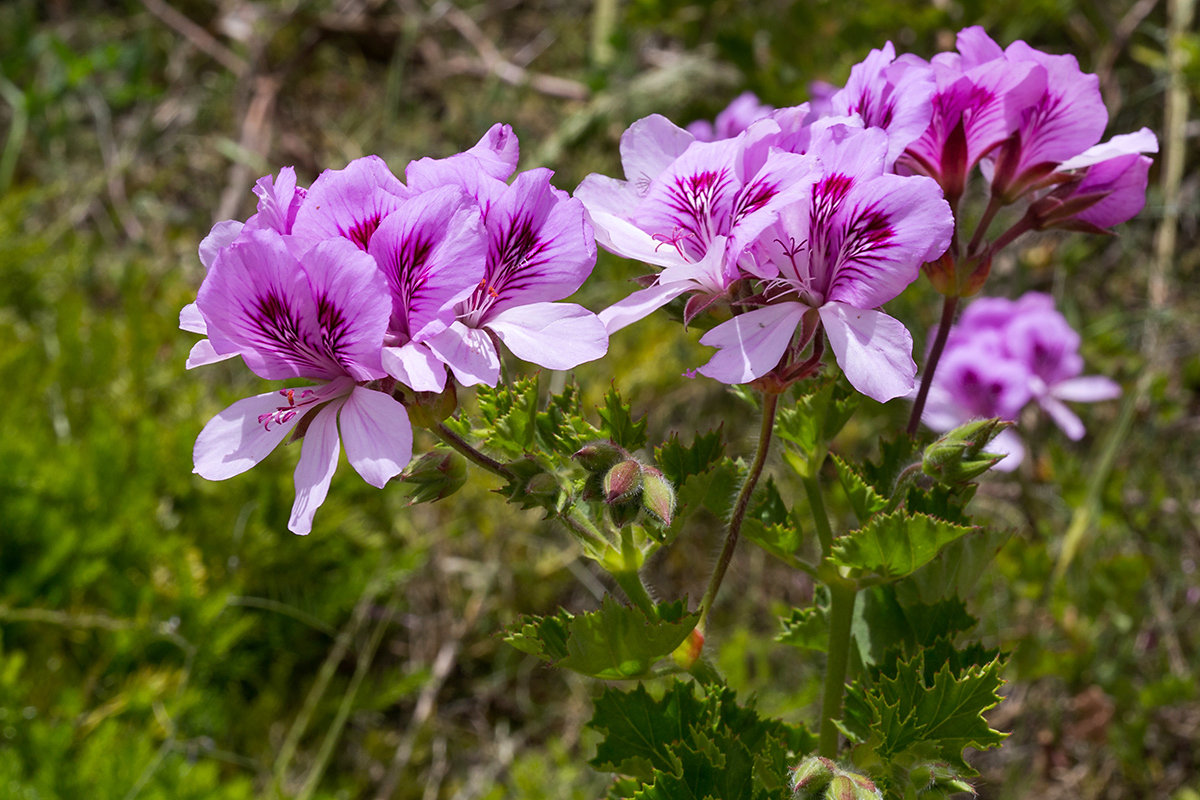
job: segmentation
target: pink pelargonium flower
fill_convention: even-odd
[[[846,86],[831,96],[829,103],[829,114],[836,116],[859,115],[865,126],[882,128],[887,132],[889,144],[886,165],[889,170],[906,148],[925,133],[929,126],[933,111],[932,101],[936,86],[933,68],[919,57],[905,54],[897,58],[890,40],[881,50],[872,50],[866,59],[852,68]]]
[[[392,309],[385,278],[372,258],[341,237],[320,242],[299,261],[290,252],[283,236],[272,229],[250,232],[219,252],[200,290],[196,303],[216,352],[240,354],[252,371],[266,379],[308,378],[326,382],[307,388],[278,390],[240,400],[213,418],[198,436],[194,451],[194,471],[209,480],[222,480],[244,472],[266,457],[303,419],[308,422],[295,475],[296,498],[288,525],[294,533],[308,534],[314,513],[324,500],[337,465],[341,443],[351,464],[369,484],[380,488],[401,471],[412,456],[412,433],[405,408],[389,395],[363,385],[386,376],[379,356]]]
[[[590,174],[576,190],[595,226],[597,242],[615,254],[664,268],[654,279],[654,284],[605,309],[600,315],[610,333],[631,324],[685,293],[695,293],[685,315],[687,319],[728,294],[729,287],[742,276],[743,253],[789,204],[800,201],[820,174],[816,160],[764,144],[768,136],[781,134],[780,126],[772,119],[761,120],[738,137],[710,143],[693,141],[691,135],[657,114],[634,123],[621,138],[621,153],[627,181]]]
[[[881,402],[909,393],[917,367],[911,358],[912,336],[900,322],[876,309],[918,278],[921,264],[937,257],[949,246],[954,218],[936,183],[926,177],[893,175],[886,172],[889,138],[883,129],[834,124],[815,136],[810,152],[822,163],[824,172],[806,183],[804,200],[784,208],[776,222],[759,233],[750,254],[755,264],[751,271],[766,279],[765,306],[742,314],[708,331],[699,341],[720,350],[699,372],[725,383],[745,383],[763,376],[774,369],[788,350],[798,327],[810,337],[820,324],[843,371],[856,389]]]
[[[947,198],[954,204],[961,197],[970,171],[981,159],[1011,136],[1021,126],[1026,110],[1036,105],[1046,92],[1047,72],[1045,67],[1034,61],[1007,61],[998,47],[978,25],[962,30],[957,37],[958,53],[940,53],[933,58],[932,65],[937,88],[933,98],[933,112],[929,128],[908,147],[900,161],[909,170],[935,178],[942,187]]]
[[[1083,360],[1079,353],[1080,338],[1054,306],[1051,296],[1031,291],[1015,301],[999,298],[982,298],[972,303],[952,330],[932,385],[922,421],[934,430],[947,431],[971,419],[997,417],[1015,422],[1028,401],[1034,400],[1072,441],[1082,438],[1086,428],[1065,402],[1096,402],[1116,398],[1122,393],[1119,385],[1104,376],[1082,376]],[[1023,457],[1023,444],[1011,429],[993,441],[993,449],[1010,455],[996,467],[1003,470],[1015,469]]]
[[[454,306],[454,320],[442,331],[424,341],[431,353],[451,368],[460,383],[494,385],[499,379],[500,360],[493,337],[504,343],[517,357],[550,369],[564,370],[601,357],[607,352],[608,337],[600,318],[578,304],[557,302],[577,291],[595,267],[596,251],[593,233],[581,203],[550,185],[551,170],[535,169],[519,174],[510,186],[480,167],[477,157],[465,154],[438,161],[427,159],[410,164],[406,174],[410,186],[419,190],[454,183],[475,199],[481,211],[486,238],[486,254],[482,276],[471,284],[469,293]]]
[[[297,185],[294,167],[282,167],[277,179],[268,174],[257,181],[253,191],[258,197],[257,211],[245,223],[235,220],[227,220],[216,223],[199,245],[199,258],[206,271],[210,269],[220,251],[234,242],[242,233],[257,230],[273,230],[283,235],[290,234],[298,210],[306,194],[306,189]],[[191,349],[186,364],[187,369],[225,360],[237,356],[235,352],[220,354],[215,351],[208,339],[201,339]],[[207,336],[206,324],[195,303],[188,303],[180,312],[180,329]]]
[[[754,122],[770,115],[774,107],[762,104],[754,93],[747,91],[738,96],[722,111],[718,114],[713,122],[706,120],[697,120],[687,125],[687,131],[693,135],[697,141],[708,142],[732,138],[743,132]]]

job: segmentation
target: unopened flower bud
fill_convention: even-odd
[[[926,449],[923,459],[922,469],[925,474],[943,483],[960,483],[969,481],[982,474],[999,462],[1004,455],[985,452],[984,448],[996,435],[1013,424],[997,418],[970,422],[945,434]]]
[[[976,793],[974,786],[962,779],[950,765],[945,763],[936,763],[929,765],[930,778],[934,788],[942,791],[947,796],[960,793],[970,793],[973,797]]]
[[[416,392],[412,394],[411,398],[406,396],[404,400],[411,424],[418,427],[433,428],[452,415],[458,406],[455,383],[448,380],[445,389],[441,392]]]
[[[629,453],[608,439],[589,443],[572,455],[587,472],[606,472],[619,462],[630,458]]]
[[[627,459],[618,463],[607,472],[604,478],[604,500],[607,504],[612,505],[636,499],[637,495],[641,492],[643,484],[643,466],[637,461],[633,459]]]
[[[528,482],[526,486],[525,492],[532,497],[540,498],[552,498],[556,496],[560,490],[559,483],[555,476],[547,472],[542,472],[533,476]]]
[[[945,296],[957,295],[957,272],[956,261],[950,252],[946,251],[942,256],[935,260],[924,264],[922,268],[936,291]]]
[[[673,487],[660,471],[651,467],[644,467],[642,478],[642,506],[650,513],[665,525],[670,525],[672,520],[675,506],[675,492]]]
[[[828,758],[814,756],[806,759],[793,769],[791,783],[793,792],[808,792],[819,790],[832,780],[836,773],[836,764]]]
[[[467,477],[466,461],[463,457],[451,450],[438,449],[424,454],[409,464],[400,476],[401,480],[412,487],[410,504],[436,501],[454,493],[465,484]]]
[[[825,800],[859,800],[858,795],[856,793],[857,786],[850,778],[845,775],[838,775],[831,780],[825,791],[824,796]]]

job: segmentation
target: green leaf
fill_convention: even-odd
[[[950,598],[931,604],[902,602],[894,584],[861,589],[856,605],[852,630],[861,661],[867,665],[880,664],[900,654],[912,654],[922,647],[932,647],[940,640],[950,641],[959,633],[972,629],[977,621],[967,612],[961,600]]]
[[[542,618],[535,617],[522,624],[520,630],[507,633],[504,638],[519,649],[581,674],[609,680],[634,678],[646,675],[657,661],[671,654],[684,640],[699,621],[699,613],[685,613],[684,600],[660,604],[657,608],[659,619],[651,620],[639,609],[622,605],[606,594],[600,610],[576,616],[562,610],[555,616]]]
[[[776,635],[775,640],[795,647],[822,652],[828,652],[829,614],[827,605],[815,605],[808,608],[793,608],[789,617],[780,619],[782,631]]]
[[[945,546],[969,533],[972,529],[920,514],[910,515],[898,511],[888,515],[876,515],[863,527],[835,539],[833,546],[832,559],[836,564],[873,572],[886,579],[894,579],[910,574],[934,558]]]
[[[860,525],[865,523],[869,518],[886,507],[888,501],[874,490],[855,469],[837,455],[833,455],[832,458],[836,466],[839,478],[849,500],[852,509]]]
[[[692,683],[671,681],[661,699],[656,700],[640,685],[631,692],[608,688],[595,702],[595,715],[588,725],[604,734],[591,765],[596,768],[631,775],[648,784],[636,797],[650,798],[723,798],[784,800],[791,797],[786,785],[791,767],[798,758],[815,746],[816,740],[807,729],[760,716],[754,709],[752,701],[740,707],[732,690],[720,685],[706,691]],[[629,784],[622,784],[622,796],[628,797]]]
[[[920,602],[933,603],[948,596],[968,597],[988,566],[1014,533],[1013,529],[973,528],[970,533],[949,545],[933,560],[910,576],[896,584],[897,592],[902,601],[906,603]]]
[[[969,524],[970,520],[965,510],[966,505],[974,495],[978,484],[967,483],[952,486],[936,485],[927,490],[911,485],[905,497],[905,508],[912,513],[922,513],[952,522]]]
[[[644,416],[636,421],[631,417],[631,405],[623,402],[616,388],[612,386],[605,397],[605,407],[598,410],[602,421],[600,431],[602,437],[610,439],[618,445],[630,451],[638,450],[647,444],[646,430],[647,422]]]
[[[795,554],[802,541],[802,534],[797,528],[789,524],[764,525],[758,520],[748,517],[745,521],[741,532],[743,536],[783,562],[795,567],[799,562]]]
[[[655,449],[655,459],[658,467],[673,484],[680,485],[690,476],[699,475],[707,471],[711,465],[722,458],[724,454],[723,430],[719,428],[702,435],[698,433],[694,435],[692,445],[685,448],[680,441],[677,433],[672,433],[668,441]]]
[[[833,439],[853,414],[859,402],[859,396],[837,377],[828,377],[821,381],[809,392],[799,397],[794,405],[779,409],[775,430],[780,438],[795,446],[787,462],[801,475],[808,475],[818,468],[828,442]]]
[[[968,746],[984,749],[999,745],[1007,735],[991,729],[982,714],[1002,700],[997,691],[1004,681],[1000,678],[1001,658],[997,657],[983,665],[974,664],[958,670],[948,660],[927,679],[926,658],[935,658],[933,653],[923,651],[909,660],[897,662],[895,675],[881,675],[863,699],[872,710],[871,730],[879,736],[878,755],[888,762],[914,745],[933,746],[939,756],[960,769],[970,770],[962,759],[962,750]]]
[[[684,520],[701,508],[706,508],[722,522],[728,518],[740,482],[741,472],[736,464],[730,458],[723,458],[710,467],[706,472],[688,476],[683,483],[677,485],[676,496],[676,510],[672,528],[676,531],[681,528]]]
[[[600,431],[588,422],[584,417],[579,386],[573,381],[566,384],[561,393],[551,395],[544,410],[536,414],[536,428],[537,440],[544,448],[559,455],[568,457],[579,450],[584,444],[600,437]]]

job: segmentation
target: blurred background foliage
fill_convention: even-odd
[[[599,798],[608,780],[585,765],[595,742],[584,728],[597,686],[509,648],[495,634],[520,614],[595,608],[607,589],[560,530],[501,504],[483,475],[449,501],[407,508],[403,488],[370,489],[343,465],[309,538],[286,532],[297,448],[283,448],[250,473],[216,485],[191,474],[191,445],[206,419],[259,387],[252,375],[230,362],[187,374],[182,363],[193,338],[175,327],[202,276],[195,249],[213,221],[251,213],[253,179],[293,163],[305,182],[362,154],[380,153],[398,174],[409,159],[467,148],[495,121],[511,122],[522,141],[522,167],[551,166],[567,191],[593,170],[618,175],[617,138],[634,118],[660,111],[681,124],[715,113],[745,88],[778,106],[806,100],[810,81],[844,82],[852,65],[886,40],[925,57],[950,46],[959,27],[982,23],[995,38],[1073,54],[1100,75],[1114,134],[1147,125],[1162,133],[1168,45],[1166,0],[494,0],[456,5],[448,0],[10,0],[0,6],[0,358],[5,388],[0,406],[0,796],[11,798]],[[1003,749],[977,757],[983,797],[1197,798],[1200,790],[1200,624],[1200,375],[1196,147],[1200,122],[1187,125],[1178,239],[1166,262],[1170,291],[1152,304],[1146,289],[1163,202],[1153,185],[1146,211],[1111,240],[1055,235],[1030,240],[996,266],[988,294],[1049,290],[1084,336],[1088,367],[1125,383],[1125,400],[1082,410],[1092,435],[1072,444],[1036,417],[1024,421],[1033,453],[1016,477],[987,479],[975,504],[990,521],[1016,530],[974,604],[990,643],[1014,651],[1006,697],[992,724],[1015,733]],[[795,720],[811,713],[821,664],[773,642],[777,615],[810,598],[813,587],[747,544],[737,556],[711,627],[709,647],[738,693],[758,692],[760,709]],[[609,358],[576,372],[593,405],[612,381],[650,421],[652,442],[722,423],[733,454],[750,452],[748,415],[722,386],[679,378],[706,350],[661,316],[614,337]],[[718,540],[719,520],[696,522],[650,568],[662,596],[700,595]],[[579,301],[597,309],[625,293],[638,268],[604,253]],[[907,413],[873,404],[838,440],[840,450],[862,456]],[[940,304],[922,280],[891,307],[922,339]],[[1071,526],[1081,546],[1061,577],[1054,572]],[[1200,82],[1200,57],[1181,72],[1193,102]],[[1182,54],[1196,54],[1200,43],[1193,34],[1176,40]]]

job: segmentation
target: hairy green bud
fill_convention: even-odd
[[[592,473],[608,471],[619,462],[630,458],[629,453],[610,440],[599,440],[586,445],[571,456],[586,470]]]
[[[1004,455],[985,452],[984,448],[1004,429],[1011,427],[1012,423],[996,418],[969,422],[945,434],[926,448],[921,469],[925,474],[940,482],[949,484],[968,482],[981,475],[1001,460]]]
[[[410,504],[435,501],[451,495],[465,484],[467,477],[466,460],[455,451],[439,448],[422,455],[410,463],[400,475],[401,480],[411,487]]]
[[[665,525],[670,525],[672,520],[676,501],[674,487],[657,468],[650,467],[644,467],[642,477],[642,507]]]
[[[637,461],[633,459],[627,459],[618,463],[609,470],[604,477],[604,501],[611,506],[615,504],[637,500],[642,490],[643,484],[643,466]]]
[[[791,782],[792,788],[795,793],[819,790],[830,782],[838,771],[835,763],[827,758],[814,756],[806,759],[793,769]]]

